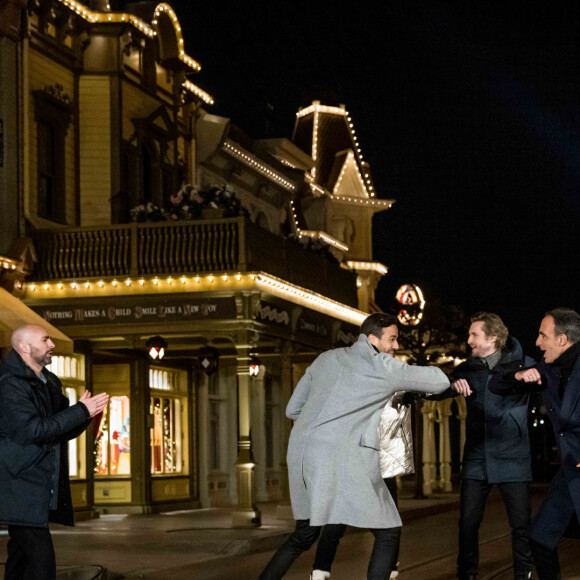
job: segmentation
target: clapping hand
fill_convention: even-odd
[[[89,413],[90,417],[94,417],[103,411],[106,406],[108,402],[109,396],[107,393],[102,393],[94,396],[93,397],[89,391],[85,391],[81,397],[79,402],[85,405]]]

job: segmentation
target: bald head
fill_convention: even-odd
[[[15,330],[12,335],[11,342],[13,348],[21,357],[28,366],[38,374],[46,365],[50,364],[52,357],[52,352],[55,346],[46,329],[40,326],[32,325],[26,325]]]

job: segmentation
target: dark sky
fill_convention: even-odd
[[[350,3],[345,10],[330,2],[240,2],[176,0],[172,1],[184,30],[188,54],[200,61],[204,70],[193,80],[217,99],[211,111],[231,118],[252,137],[291,136],[296,109],[316,97],[345,104],[352,115],[363,153],[370,162],[379,197],[397,199],[392,209],[374,217],[374,257],[391,268],[377,290],[377,302],[386,308],[401,282],[415,282],[445,303],[461,305],[469,313],[482,308],[499,313],[516,336],[532,346],[541,315],[548,309],[562,304],[580,310],[579,276],[575,273],[580,235],[580,21],[564,10],[565,3],[492,3],[485,1],[456,2],[405,0]]]

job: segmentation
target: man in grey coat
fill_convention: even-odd
[[[381,413],[389,396],[397,390],[438,393],[449,387],[449,382],[441,370],[434,367],[410,367],[390,355],[398,338],[396,318],[390,314],[374,313],[363,322],[358,340],[353,346],[329,351],[319,356],[307,370],[295,389],[286,410],[288,418],[295,420],[289,443],[287,458],[291,499],[296,528],[286,542],[276,553],[260,576],[261,580],[279,580],[302,552],[309,549],[319,535],[321,527],[327,524],[341,524],[370,529],[375,537],[367,575],[368,580],[384,580],[396,563],[396,554],[402,524],[396,507],[381,477],[379,466],[379,422]]]

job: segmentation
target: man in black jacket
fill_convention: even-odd
[[[517,371],[532,365],[534,361],[524,356],[519,342],[508,334],[508,329],[497,314],[480,312],[472,316],[468,340],[472,353],[468,360],[455,369],[451,386],[447,396],[459,393],[466,396],[467,414],[466,437],[462,463],[459,531],[458,576],[459,580],[476,580],[479,557],[479,528],[482,520],[487,497],[493,485],[497,485],[505,503],[512,532],[512,546],[515,580],[523,580],[531,577],[532,560],[527,533],[530,517],[529,484],[531,478],[531,459],[527,424],[528,392],[504,397],[492,393],[489,387],[506,373]],[[445,398],[445,394],[434,398]]]
[[[81,434],[89,424],[91,418],[103,411],[108,401],[108,395],[102,394],[93,397],[86,391],[78,403],[70,407],[68,399],[62,394],[62,385],[55,375],[44,368],[51,360],[54,345],[44,328],[37,326],[23,326],[12,334],[12,349],[0,363],[0,522],[7,524],[9,533],[8,554],[4,576],[5,580],[54,580],[56,576],[56,564],[54,550],[48,526],[49,521],[73,526],[73,513],[68,474],[67,441]]]
[[[539,385],[542,389],[542,397],[552,424],[561,462],[561,468],[552,480],[547,496],[532,522],[529,535],[536,569],[540,580],[561,580],[560,567],[556,546],[563,536],[580,537],[580,499],[580,314],[568,308],[557,308],[546,313],[541,323],[536,344],[544,353],[542,361],[534,367],[504,376],[502,381],[493,386],[494,392],[510,397],[529,390]]]

